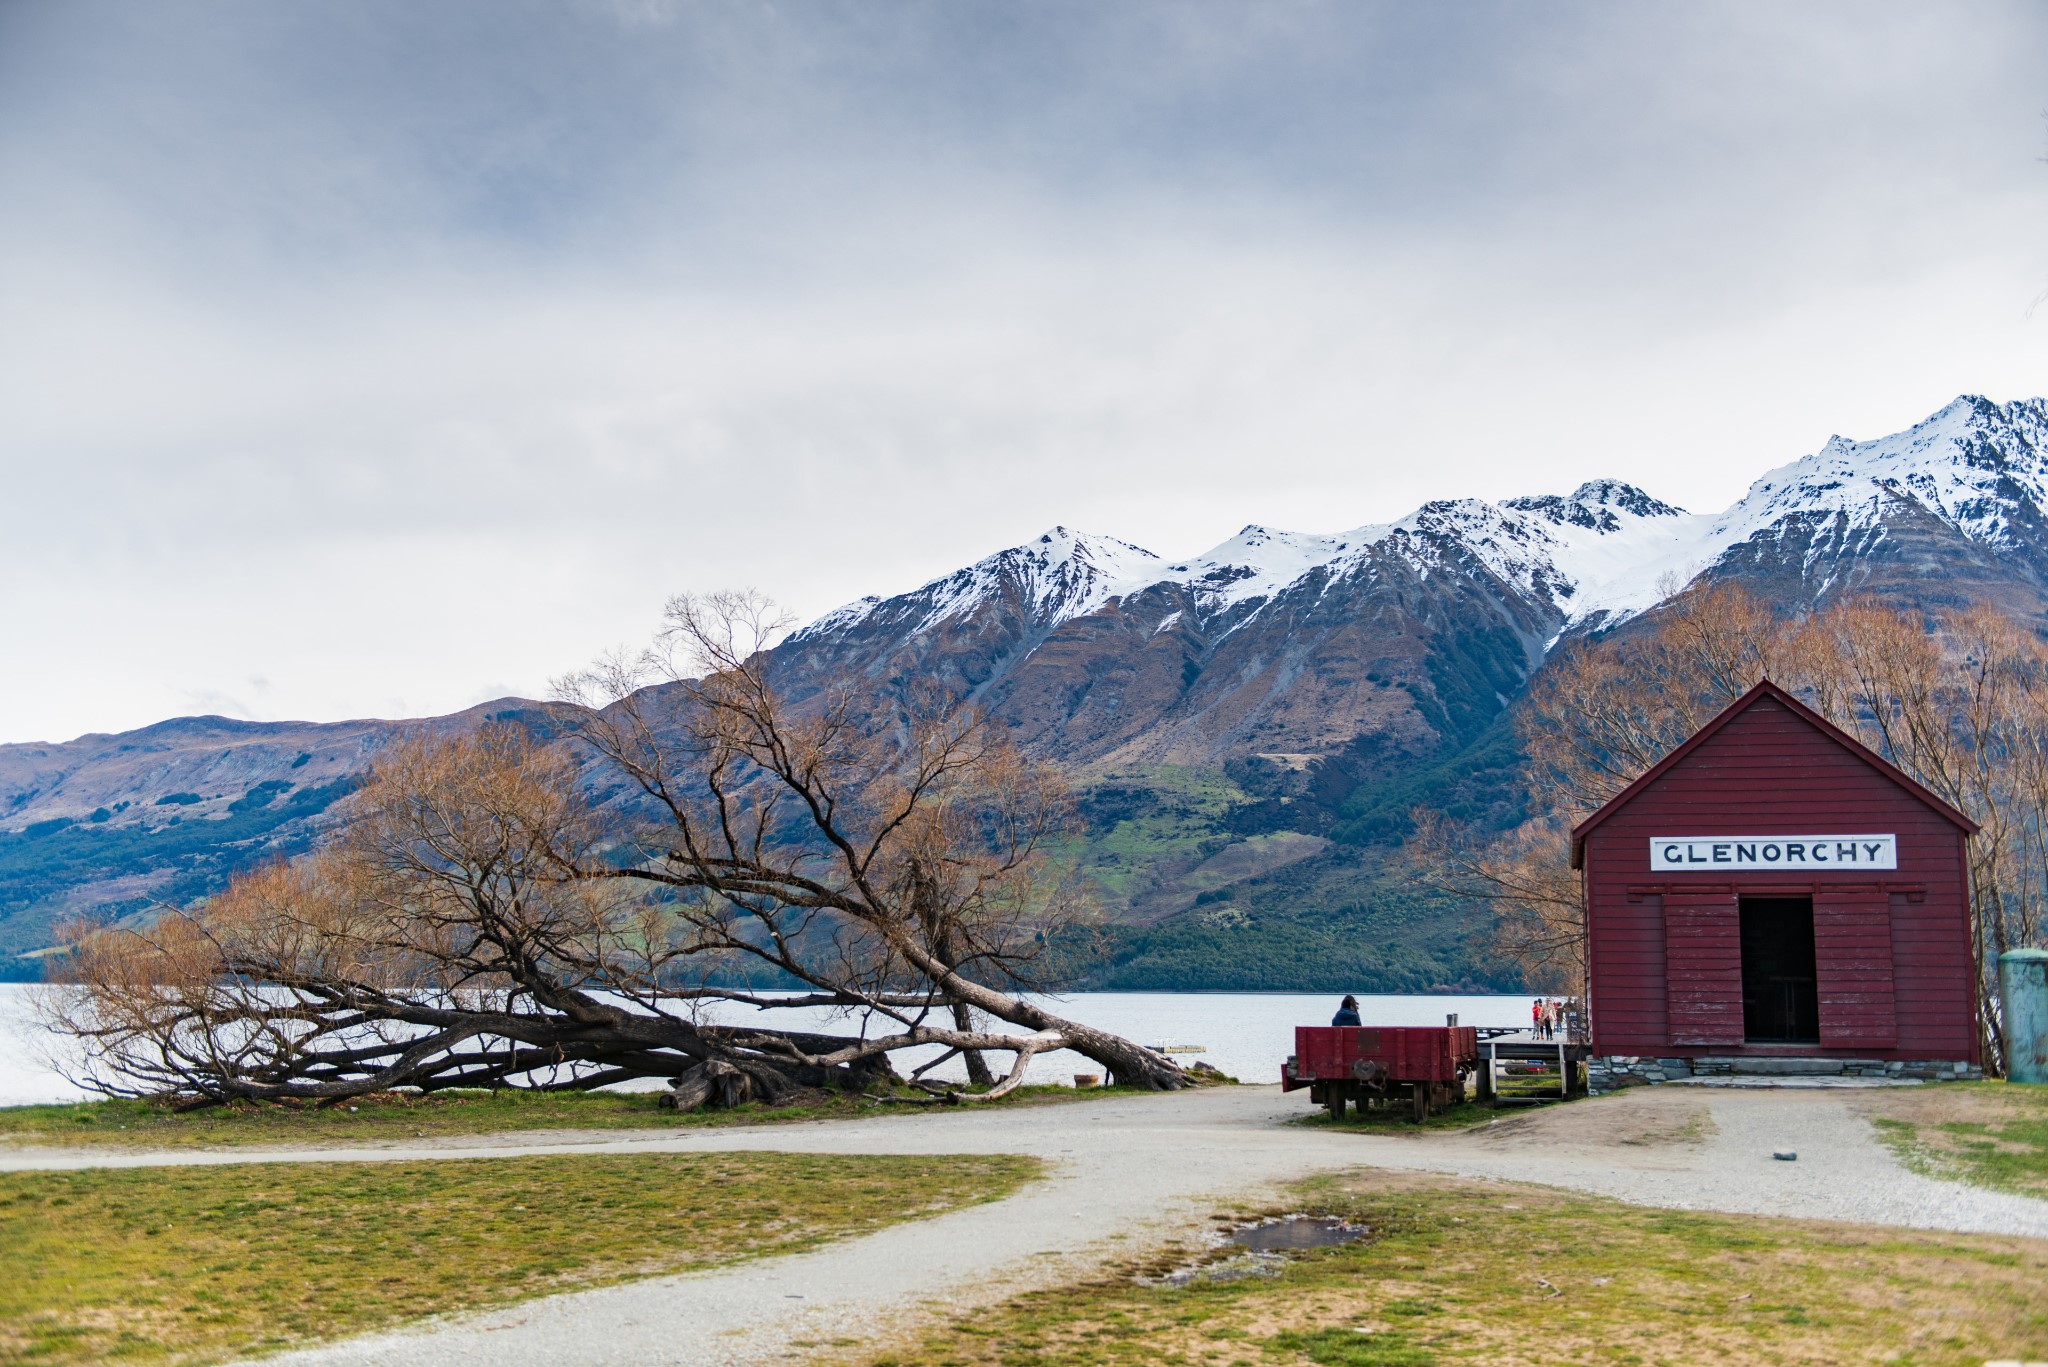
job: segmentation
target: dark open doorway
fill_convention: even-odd
[[[1812,898],[1804,897],[1742,897],[1739,903],[1745,1037],[1749,1043],[1819,1043],[1819,1028]]]

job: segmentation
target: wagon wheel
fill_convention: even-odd
[[[1431,1113],[1430,1100],[1430,1088],[1428,1084],[1417,1082],[1411,1088],[1415,1121],[1419,1124],[1426,1120]]]
[[[1344,1116],[1346,1097],[1341,1085],[1334,1083],[1326,1084],[1325,1095],[1325,1104],[1332,1121],[1341,1122]]]

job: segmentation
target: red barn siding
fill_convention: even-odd
[[[1899,780],[1855,744],[1831,732],[1762,684],[1696,744],[1581,827],[1580,853],[1587,897],[1590,1013],[1595,1054],[1653,1056],[1799,1053],[1899,1059],[1976,1060],[1975,973],[1970,958],[1964,832],[1945,808]],[[1743,1046],[1738,903],[1740,895],[1813,895],[1821,1022],[1820,1046]],[[1886,832],[1898,835],[1897,871],[1727,870],[1696,874],[1650,870],[1648,845],[1652,835],[1745,835]]]
[[[1737,901],[1732,893],[1700,895],[1673,894],[1663,899],[1668,961],[1665,984],[1669,1040],[1675,1045],[1741,1045],[1744,1037],[1740,939]]]
[[[1891,928],[1893,913],[1890,897],[1873,889],[1854,891],[1818,891],[1813,898],[1821,1045],[1840,1048],[1893,1048],[1898,1041]]]

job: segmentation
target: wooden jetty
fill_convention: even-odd
[[[1542,1065],[1557,1072],[1560,1085],[1558,1097],[1567,1099],[1585,1093],[1583,1067],[1591,1051],[1585,1041],[1568,1038],[1542,1039],[1527,1030],[1480,1030],[1480,1063],[1474,1074],[1476,1101],[1491,1105],[1536,1104],[1554,1097],[1502,1097],[1496,1084],[1501,1064],[1518,1062]]]

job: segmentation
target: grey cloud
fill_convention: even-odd
[[[2048,282],[2038,7],[1734,6],[471,3],[163,6],[15,0],[0,25],[0,466],[12,511],[0,547],[0,624],[28,657],[68,659],[89,684],[25,682],[0,710],[0,738],[147,722],[202,686],[297,715],[460,707],[489,679],[529,691],[592,652],[641,634],[668,590],[756,582],[808,612],[909,583],[1061,521],[1186,554],[1250,520],[1322,530],[1400,514],[1425,496],[1543,490],[1615,473],[1694,507],[1727,503],[1750,476],[1841,431],[1875,436],[1968,389],[2031,393],[2048,352],[2024,309]]]

